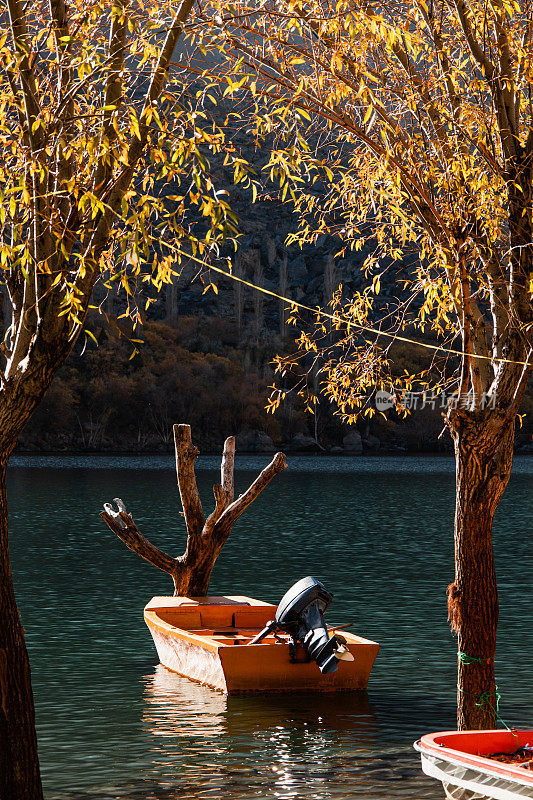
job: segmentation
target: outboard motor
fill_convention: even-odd
[[[326,589],[323,584],[310,576],[296,582],[285,594],[279,604],[275,618],[248,644],[257,644],[271,632],[282,631],[290,635],[291,639],[289,646],[293,654],[298,641],[303,645],[309,658],[315,661],[322,673],[331,673],[337,671],[339,658],[353,658],[349,652],[335,635],[329,637],[327,627],[323,616],[333,597]]]

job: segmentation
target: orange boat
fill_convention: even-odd
[[[481,731],[455,731],[427,734],[413,745],[420,754],[424,773],[441,781],[448,800],[518,800],[526,798],[533,799],[533,770],[529,767],[533,762],[533,730],[485,730]],[[520,764],[503,762],[491,756],[518,753],[527,755],[531,751],[531,761]]]
[[[152,634],[160,661],[168,669],[228,694],[248,692],[315,691],[365,690],[379,648],[378,644],[344,631],[336,636],[342,643],[343,653],[335,670],[324,675],[315,662],[310,660],[304,647],[299,644],[295,647],[286,633],[275,630],[265,636],[263,628],[276,616],[277,606],[244,596],[205,597],[154,597],[144,609],[144,618]],[[257,643],[251,642],[262,632],[263,638]],[[338,628],[328,626],[333,635]]]

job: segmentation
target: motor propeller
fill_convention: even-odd
[[[336,638],[338,642],[338,647],[335,655],[337,659],[345,661],[354,661],[354,657],[352,653],[348,649],[346,645],[346,640],[338,634],[335,634]]]

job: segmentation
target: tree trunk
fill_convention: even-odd
[[[54,345],[40,337],[32,342],[33,348],[24,360],[24,367],[14,362],[0,392],[0,800],[42,800],[43,795],[40,777],[35,726],[35,717],[30,668],[23,630],[15,600],[9,557],[8,510],[6,487],[6,470],[9,457],[16,445],[20,433],[42,399],[57,371],[64,362],[75,340],[57,336]]]
[[[8,511],[6,489],[6,475],[7,457],[3,455],[0,464],[0,800],[42,800],[43,796],[38,761],[33,694],[31,685],[30,668],[23,630],[15,600],[9,558],[8,533]]]
[[[197,597],[202,597],[208,594],[209,586],[212,572],[221,549],[215,546],[212,539],[208,545],[203,547],[201,553],[196,553],[190,564],[185,563],[174,578],[174,596]]]
[[[172,282],[166,286],[166,320],[169,325],[173,327],[177,326],[178,315],[177,311],[178,305],[178,277],[173,275]]]
[[[286,252],[284,252],[280,267],[279,288],[279,293],[282,298],[288,298],[288,287],[287,258]],[[279,329],[280,335],[283,339],[286,335],[287,319],[287,302],[283,299],[279,301]]]
[[[235,310],[237,347],[241,344],[244,306],[244,285],[239,281],[233,281],[233,287]],[[244,277],[241,252],[239,250],[235,257],[233,265],[233,274],[237,277]]]
[[[448,605],[450,622],[458,637],[458,651],[457,722],[459,730],[493,728],[497,726],[497,696],[494,663],[498,617],[498,598],[492,537],[492,528],[494,515],[509,480],[513,457],[514,421],[481,411],[468,413],[457,412],[449,422],[455,446],[456,470],[455,560],[456,569],[455,581],[448,589]]]

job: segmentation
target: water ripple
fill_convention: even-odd
[[[424,732],[454,727],[456,645],[446,623],[445,588],[453,577],[453,464],[448,458],[290,458],[290,465],[238,522],[214,570],[212,593],[243,593],[275,602],[297,578],[314,573],[336,594],[328,616],[331,622],[354,622],[354,630],[382,644],[367,694],[228,698],[157,667],[156,655],[141,612],[150,596],[170,592],[168,577],[141,561],[109,533],[97,514],[104,501],[123,496],[142,531],[170,553],[180,553],[186,539],[171,462],[167,457],[17,457],[9,470],[9,491],[15,584],[32,660],[41,760],[47,800],[178,800],[277,798],[281,800],[435,800],[442,797],[441,787],[423,776],[411,743]],[[533,632],[529,624],[533,553],[528,538],[533,458],[519,458],[494,526],[501,595],[501,620],[496,664],[504,718],[518,726],[530,724],[533,712],[530,666]],[[206,508],[211,505],[218,458],[201,459],[197,479]],[[269,457],[241,457],[237,465],[237,491],[242,491]]]

